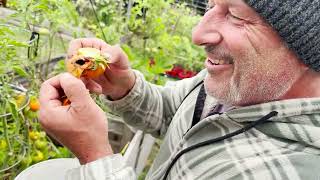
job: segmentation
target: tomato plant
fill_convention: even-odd
[[[120,44],[128,55],[133,68],[140,70],[145,76],[147,80],[151,81],[158,84],[164,84],[166,79],[162,75],[167,71],[173,68],[173,64],[179,64],[185,69],[193,71],[198,71],[203,68],[204,52],[198,47],[192,45],[191,38],[191,32],[194,25],[199,21],[200,17],[194,11],[182,4],[175,3],[175,0],[132,0],[125,4],[123,1],[103,0],[95,0],[95,7],[103,33],[101,32],[88,1],[80,0],[77,1],[80,12],[85,18],[85,26],[95,32],[99,38],[104,38],[103,34],[105,34],[106,41],[111,44]],[[181,76],[187,77],[190,73]]]
[[[38,121],[37,114],[40,107],[38,100],[38,93],[41,83],[50,76],[49,67],[52,57],[59,53],[66,53],[66,42],[59,37],[59,32],[63,29],[74,27],[77,23],[77,13],[72,3],[66,0],[42,0],[38,1],[28,0],[13,0],[7,5],[17,11],[6,18],[0,18],[0,113],[0,179],[11,180],[24,169],[38,162],[53,158],[66,157],[72,157],[72,154],[66,149],[52,142],[51,138],[47,136],[41,128]],[[11,24],[7,21],[19,21],[19,24]],[[46,23],[46,28],[36,29]],[[25,87],[20,87],[22,82]],[[57,51],[56,47],[61,47]]]

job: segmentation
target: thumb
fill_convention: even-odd
[[[65,74],[61,74],[60,79],[61,88],[62,88],[64,92],[67,97],[71,102],[73,105],[77,105],[74,107],[85,105],[92,101],[91,97],[89,93],[89,90],[87,90],[85,84],[79,79],[78,79],[69,73],[63,73]]]
[[[129,61],[127,56],[123,50],[122,49],[120,45],[114,45],[109,48],[107,52],[107,50],[103,52],[103,56],[105,57],[109,56],[109,64],[111,68],[114,67],[116,67],[118,69],[128,69],[129,65]]]

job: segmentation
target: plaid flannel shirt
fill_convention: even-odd
[[[240,129],[247,124],[255,121],[272,111],[277,111],[278,115],[272,118],[267,122],[241,134],[225,140],[196,149],[181,156],[170,171],[168,179],[195,179],[199,180],[212,179],[267,179],[278,180],[282,179],[299,180],[320,179],[320,102],[320,98],[295,99],[278,101],[238,108],[226,112],[220,115],[213,115],[203,119],[190,129],[196,98],[200,88],[196,88],[182,103],[184,98],[192,88],[206,76],[205,69],[195,77],[176,82],[174,86],[164,87],[157,86],[146,82],[141,74],[136,72],[137,77],[136,84],[128,95],[119,101],[106,101],[112,110],[122,116],[128,124],[152,134],[157,137],[165,136],[160,151],[148,174],[146,179],[155,180],[162,179],[168,165],[179,151],[197,143],[225,135]],[[67,179],[77,180],[120,179],[128,180],[137,178],[132,168],[126,166],[120,155],[113,155],[69,171]]]

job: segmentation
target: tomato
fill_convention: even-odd
[[[35,143],[35,147],[40,150],[42,150],[46,148],[47,146],[47,142],[45,141],[40,140],[36,140]]]
[[[44,28],[39,28],[38,31],[39,34],[42,35],[50,35],[50,31],[48,29]]]
[[[56,157],[59,158],[66,158],[71,157],[70,151],[66,148],[64,147],[58,147],[59,152]]]
[[[7,142],[3,139],[1,139],[0,142],[0,149],[2,150],[7,148]]]
[[[30,110],[34,112],[38,111],[40,108],[40,104],[37,98],[33,97],[34,98],[31,98],[29,105]]]
[[[45,138],[46,136],[46,132],[43,131],[39,132],[40,139],[41,138]]]
[[[36,163],[41,161],[44,160],[44,156],[42,152],[38,150],[36,150],[36,151],[32,156],[32,160],[35,164]]]
[[[26,95],[24,94],[18,94],[18,95],[14,97],[16,105],[19,107],[21,107],[25,101],[26,99]]]
[[[34,141],[39,139],[40,135],[40,133],[35,131],[29,131],[29,137],[31,140],[35,140]]]
[[[72,104],[71,103],[71,101],[66,97],[65,96],[62,100],[62,105],[65,106]]]
[[[0,151],[0,159],[1,165],[6,159],[7,161],[7,155],[8,157],[7,153],[9,152],[5,151]]]
[[[90,78],[94,78],[98,77],[104,73],[105,72],[105,68],[103,64],[101,64],[94,70],[89,70],[91,69],[85,70],[84,71],[82,74],[82,77]]]
[[[32,163],[32,159],[31,156],[27,156],[23,158],[20,163],[23,167],[27,167]]]
[[[49,159],[58,158],[57,153],[53,151],[50,151],[48,154]]]
[[[69,72],[78,78],[82,77],[93,78],[97,77],[101,75],[105,72],[106,67],[108,67],[109,59],[109,57],[105,57],[105,56],[101,54],[100,50],[93,48],[79,48],[77,54],[72,57],[68,59],[66,67],[68,72]]]

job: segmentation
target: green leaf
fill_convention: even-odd
[[[28,73],[22,68],[19,66],[14,66],[12,67],[13,69],[19,76],[24,77],[28,77]]]
[[[11,100],[9,101],[10,111],[12,114],[13,119],[17,120],[19,116],[18,113],[18,108],[15,102]]]

